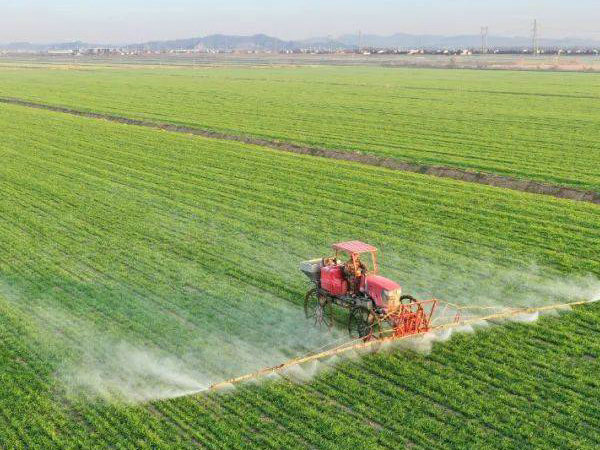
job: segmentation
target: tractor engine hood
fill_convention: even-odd
[[[375,302],[377,307],[387,307],[389,302],[394,303],[399,303],[401,292],[401,286],[395,282],[384,277],[374,275],[366,277],[365,290],[368,294]],[[388,305],[392,307],[397,305]]]

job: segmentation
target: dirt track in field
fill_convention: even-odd
[[[196,128],[128,118],[108,114],[88,112],[64,107],[42,104],[14,98],[0,98],[0,103],[11,104],[69,114],[83,117],[107,120],[113,122],[181,133],[191,134],[210,138],[240,142],[299,154],[303,154],[345,161],[351,161],[373,166],[384,167],[389,169],[417,173],[504,188],[526,192],[551,196],[559,198],[600,204],[600,193],[544,183],[501,175],[470,171],[465,169],[437,166],[432,166],[400,161],[394,158],[387,158],[356,152],[310,147],[273,140],[269,140],[250,136],[240,136]]]

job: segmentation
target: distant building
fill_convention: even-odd
[[[49,55],[73,55],[77,53],[77,51],[73,50],[48,50],[47,53]]]

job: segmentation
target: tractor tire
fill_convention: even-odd
[[[371,310],[363,306],[352,309],[349,317],[348,326],[349,333],[352,339],[361,339],[365,342],[368,342],[377,339],[381,337],[381,326],[380,321],[375,313]]]
[[[319,293],[317,288],[312,288],[307,293],[305,297],[304,306],[305,317],[309,320],[313,321],[315,326],[321,328],[325,326],[330,330],[333,326],[333,314],[332,301],[325,296],[320,294]]]
[[[402,295],[400,298],[400,302],[403,304],[412,303],[416,303],[419,301],[410,295]],[[407,302],[404,301],[407,300]]]

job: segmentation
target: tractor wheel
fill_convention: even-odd
[[[314,325],[320,328],[324,326],[331,329],[333,325],[333,317],[332,302],[326,296],[319,294],[317,288],[313,288],[307,292],[305,297],[304,308],[306,318],[310,320],[314,321]]]
[[[413,296],[409,295],[404,295],[400,297],[400,302],[403,304],[417,303],[418,302]]]
[[[357,307],[352,310],[350,314],[348,325],[350,336],[354,339],[362,339],[365,343],[381,337],[381,325],[379,320],[375,313],[365,307]]]

